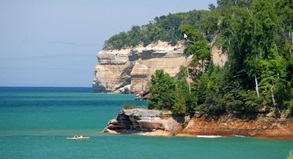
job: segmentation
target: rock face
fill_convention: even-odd
[[[217,120],[208,120],[204,118],[193,117],[185,128],[176,136],[219,136],[239,136],[252,137],[272,139],[280,139],[293,140],[293,124],[292,119],[278,119],[270,117],[261,117],[255,120],[249,120],[247,121],[239,119],[233,118],[221,118]]]
[[[252,137],[272,139],[280,139],[293,140],[293,123],[292,119],[279,119],[271,117],[259,117],[256,119],[250,120],[246,120],[225,116],[222,117],[216,120],[211,118],[199,117],[196,115],[191,118],[188,116],[172,116],[171,111],[165,111],[141,109],[121,109],[116,118],[109,121],[103,132],[109,133],[132,134],[136,134],[152,136],[186,136],[203,137],[227,136]]]
[[[175,135],[182,131],[184,127],[189,121],[189,116],[183,117],[176,117],[171,115],[173,114],[169,111],[150,110],[144,109],[121,109],[119,113],[116,118],[110,120],[107,126],[104,130],[104,132],[113,133],[136,133],[144,135],[161,135],[166,136]]]
[[[219,66],[222,67],[223,67],[226,62],[228,59],[228,58],[227,54],[223,53],[222,50],[221,48],[220,50],[220,48],[216,46],[212,46],[211,50],[212,56],[212,60],[214,64]]]
[[[115,50],[103,50],[97,54],[98,62],[95,69],[94,76],[94,80],[93,84],[94,92],[114,92],[118,93],[127,92],[139,92],[148,88],[149,83],[151,76],[156,70],[161,69],[168,73],[173,77],[178,73],[181,65],[186,65],[190,60],[190,58],[184,58],[183,53],[185,47],[182,43],[178,42],[178,44],[174,46],[169,45],[167,42],[160,42],[151,44],[145,47],[141,46],[129,49]]]

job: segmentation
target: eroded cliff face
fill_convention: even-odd
[[[121,109],[116,117],[109,121],[103,132],[108,133],[131,134],[135,134],[153,136],[182,136],[205,137],[251,137],[273,139],[280,139],[293,140],[293,124],[292,119],[280,118],[282,119],[266,116],[260,116],[255,119],[245,120],[227,116],[223,116],[217,119],[209,118],[205,116],[200,117],[198,113],[192,117],[188,116],[174,116],[170,111],[154,110],[137,108],[135,109]]]
[[[208,119],[204,117],[198,118],[200,117],[193,117],[188,124],[177,136],[232,136],[251,137],[271,139],[293,140],[293,124],[292,119],[288,119],[282,118],[280,119],[272,117],[259,117],[253,120],[246,120],[234,118],[224,117],[219,118],[218,120]]]
[[[110,133],[133,134],[147,135],[154,136],[170,136],[175,135],[182,131],[189,121],[190,120],[189,116],[173,116],[171,112],[169,111],[154,110],[142,109],[137,108],[135,109],[121,109],[116,118],[109,121],[106,127],[102,132]]]
[[[97,54],[98,62],[95,69],[94,76],[94,80],[93,84],[94,92],[113,92],[118,93],[125,92],[129,92],[133,93],[142,91],[148,89],[149,82],[152,74],[158,69],[162,69],[173,77],[178,73],[181,65],[186,65],[190,62],[190,58],[185,58],[183,54],[185,47],[182,43],[178,42],[178,44],[174,46],[169,45],[167,42],[163,42],[159,41],[159,42],[151,44],[145,47],[141,46],[129,49],[115,50],[103,50]]]

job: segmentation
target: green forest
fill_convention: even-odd
[[[185,56],[192,56],[192,61],[188,67],[181,67],[180,72],[176,78],[172,78],[162,70],[157,70],[151,79],[149,88],[151,93],[148,103],[148,109],[170,110],[176,115],[182,115],[197,112],[201,115],[212,117],[218,117],[222,115],[230,115],[242,118],[254,118],[261,114],[265,115],[270,114],[275,117],[279,117],[284,116],[289,118],[293,116],[293,20],[293,4],[292,0],[219,0],[217,5],[209,5],[209,11],[191,11],[186,13],[170,14],[166,16],[157,17],[147,25],[141,26],[133,26],[131,30],[127,32],[123,32],[112,37],[105,42],[104,49],[121,49],[127,47],[133,47],[139,45],[146,45],[159,40],[168,42],[174,44],[181,40],[185,42],[186,48],[184,52]],[[224,67],[215,66],[211,60],[211,42],[213,41],[212,45],[216,45],[221,48],[224,53],[228,55],[228,60]],[[189,37],[186,39],[182,38],[185,33]],[[191,78],[193,82],[187,82],[187,78]]]
[[[132,26],[131,30],[127,32],[122,32],[109,38],[109,39],[105,41],[104,46],[104,50],[115,49],[121,49],[130,47],[134,47],[139,45],[143,45],[145,46],[151,43],[159,40],[163,41],[170,42],[170,44],[175,44],[183,38],[179,29],[180,25],[185,24],[198,27],[201,19],[202,15],[206,14],[209,11],[198,11],[194,10],[196,11],[191,11],[187,13],[183,13],[171,14],[158,17],[154,18],[154,20],[150,21],[149,24],[141,26]]]

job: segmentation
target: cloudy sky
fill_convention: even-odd
[[[91,87],[94,69],[97,62],[96,55],[103,48],[103,42],[113,35],[123,31],[127,31],[134,25],[141,25],[146,24],[157,16],[166,15],[170,13],[185,12],[196,9],[208,9],[208,4],[216,4],[216,0],[143,0],[44,0],[0,0],[0,86],[53,86],[76,87]]]

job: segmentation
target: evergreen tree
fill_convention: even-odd
[[[168,42],[173,45],[183,38],[182,37],[178,27],[182,24],[194,25],[198,28],[200,28],[199,22],[202,16],[208,12],[206,11],[197,11],[195,10],[185,13],[170,14],[166,16],[157,17],[152,21],[145,25],[141,26],[133,26],[130,31],[126,32],[122,32],[109,38],[109,39],[104,42],[104,49],[122,49],[128,47],[134,47],[142,44],[145,46],[153,42],[157,42],[159,40],[163,41]]]
[[[183,92],[182,86],[181,86],[177,84],[177,87],[175,93],[175,100],[174,105],[173,105],[171,110],[174,115],[185,115],[187,110],[186,106],[186,102],[184,96],[185,94]]]
[[[174,81],[174,79],[170,77],[170,75],[166,73],[162,70],[157,70],[151,77],[151,82],[149,87],[151,95],[148,101],[148,108],[150,109],[167,110],[171,110],[171,108],[174,103],[175,79]]]

